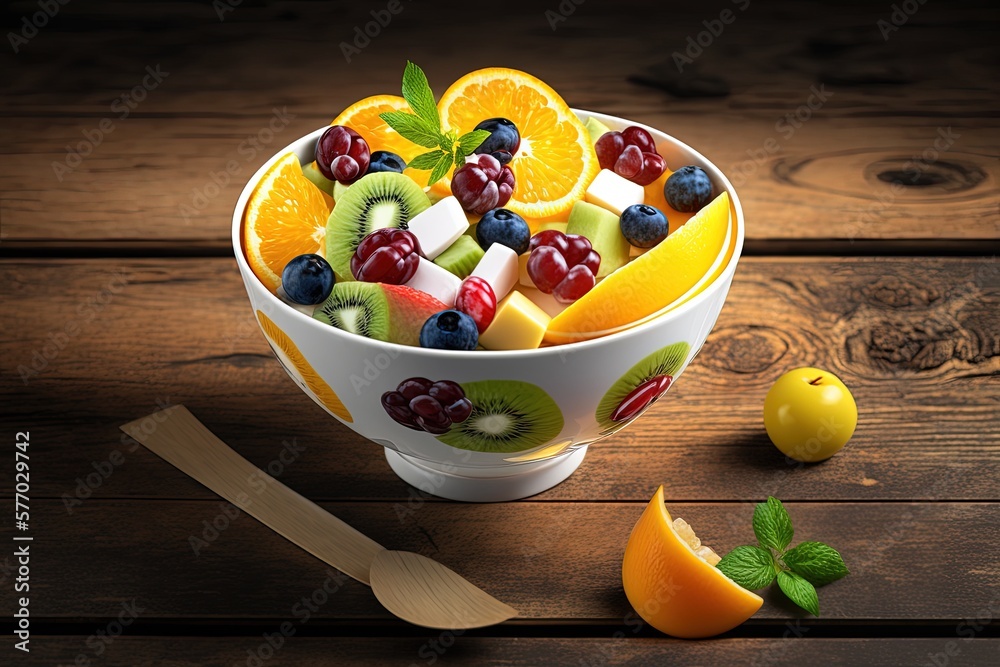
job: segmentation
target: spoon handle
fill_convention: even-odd
[[[370,586],[370,567],[376,555],[384,550],[382,546],[259,469],[228,446],[210,431],[182,405],[176,405],[148,417],[135,420],[119,428],[162,458],[300,547],[357,580]]]

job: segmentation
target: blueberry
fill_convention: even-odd
[[[620,226],[622,234],[633,246],[641,248],[651,248],[667,237],[669,230],[668,221],[664,213],[652,206],[641,204],[636,204],[625,209],[620,218]]]
[[[499,208],[489,211],[483,215],[476,227],[476,238],[482,248],[487,251],[494,242],[510,248],[520,255],[528,251],[530,239],[530,230],[524,219],[519,215],[507,209]]]
[[[516,154],[520,144],[520,134],[515,124],[506,118],[493,118],[482,121],[474,129],[488,131],[492,134],[475,149],[474,153],[480,154],[487,153],[492,154],[499,151],[504,151],[512,155]]]
[[[490,154],[497,160],[502,166],[507,164],[511,161],[513,157],[511,153],[505,150],[498,150]]]
[[[380,151],[371,152],[369,166],[366,173],[387,172],[393,172],[402,173],[406,167],[406,162],[398,155],[388,151]]]
[[[664,186],[664,195],[669,205],[677,211],[688,212],[696,212],[712,201],[712,185],[707,173],[698,166],[685,166],[671,174]]]
[[[421,330],[419,340],[421,347],[454,350],[474,350],[478,344],[478,331],[475,321],[467,314],[454,310],[445,310],[433,315],[426,321]]]
[[[289,300],[302,305],[315,305],[321,303],[327,299],[331,293],[335,283],[334,273],[328,262],[321,256],[314,254],[305,254],[294,258],[284,267],[282,274],[282,287]]]

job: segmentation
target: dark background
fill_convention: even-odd
[[[387,2],[42,1],[59,11],[36,20],[39,2],[4,3],[0,124],[0,408],[6,433],[32,433],[33,637],[30,657],[1,646],[4,664],[242,664],[287,620],[296,632],[265,664],[800,664],[807,660],[848,664],[994,664],[1000,652],[1000,496],[1000,266],[1000,167],[1000,16],[984,2],[582,2],[409,2],[348,62],[342,50]],[[366,95],[397,92],[406,59],[423,66],[437,94],[468,70],[495,65],[524,69],[551,84],[572,106],[627,117],[659,128],[692,145],[731,176],[747,213],[746,247],[727,305],[704,351],[665,401],[627,431],[593,449],[577,474],[555,489],[520,503],[479,506],[442,502],[408,487],[390,472],[377,448],[334,423],[284,376],[254,325],[229,247],[231,209],[247,178],[272,154]],[[218,498],[141,448],[120,439],[117,425],[180,401],[255,464],[267,467],[289,442],[306,448],[280,479],[388,546],[431,555],[522,612],[514,622],[453,638],[390,619],[362,585],[348,581],[304,624],[293,612],[295,603],[325,584],[326,567],[243,516],[196,554],[189,543],[223,512]],[[753,502],[775,494],[788,504],[800,539],[822,539],[841,549],[853,574],[820,591],[821,618],[805,617],[775,594],[751,621],[715,642],[679,642],[636,624],[620,586],[620,559],[629,530],[656,486],[665,482],[671,509],[721,552],[748,541]],[[789,467],[763,434],[759,409],[768,386],[784,371],[800,364],[827,367],[845,380],[862,406],[858,431],[845,452],[819,466]],[[132,600],[143,611],[116,631],[117,614]],[[3,473],[0,496],[13,499],[13,476]],[[11,585],[10,561],[0,557],[3,589]],[[228,182],[219,175],[233,159],[240,169]],[[3,447],[4,470],[13,468],[12,447]],[[4,593],[3,616],[13,613],[13,597]],[[678,71],[674,52],[693,60]],[[265,132],[279,110],[281,130]]]

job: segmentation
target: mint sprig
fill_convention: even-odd
[[[794,532],[789,516],[779,499],[768,497],[767,502],[756,505],[753,518],[753,529],[759,544],[763,547],[772,549],[779,552],[785,549],[791,542]]]
[[[797,605],[815,616],[819,617],[819,606],[818,595],[814,585],[800,575],[783,569],[777,575],[777,580],[779,587],[785,595]]]
[[[402,95],[413,112],[396,111],[382,112],[379,117],[404,138],[422,147],[436,149],[415,156],[407,166],[414,169],[431,171],[427,185],[431,185],[446,175],[452,165],[459,167],[464,165],[466,156],[470,154],[490,136],[490,132],[483,130],[474,130],[460,136],[454,131],[442,132],[439,112],[435,103],[433,94],[423,70],[408,60],[402,78]]]
[[[838,552],[822,542],[804,542],[783,554],[783,562],[794,572],[804,577],[814,584],[820,586],[836,581],[849,573],[847,568]]]
[[[748,590],[758,590],[769,585],[776,579],[780,588],[791,601],[816,616],[820,615],[816,587],[825,585],[850,574],[841,556],[836,550],[821,542],[809,541],[787,550],[794,533],[790,518],[782,503],[776,498],[768,497],[767,501],[756,505],[753,520],[753,528],[759,544],[736,547],[716,565],[726,576]]]

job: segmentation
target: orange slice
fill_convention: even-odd
[[[285,368],[289,364],[294,368],[298,375],[295,379],[305,386],[329,412],[349,423],[353,422],[352,416],[343,403],[329,385],[312,367],[292,340],[269,318],[259,309],[256,314],[261,327],[272,346],[277,346],[276,354],[280,349],[280,354],[284,356]]]
[[[701,638],[714,636],[732,629],[750,618],[762,605],[763,599],[738,585],[714,566],[720,560],[713,550],[703,545],[690,526],[680,518],[672,520],[665,506],[662,485],[656,492],[632,530],[624,555],[622,570],[623,586],[630,603],[643,619],[662,632],[680,638]]]
[[[728,193],[723,192],[675,232],[655,247],[609,275],[550,322],[544,340],[553,343],[564,343],[606,335],[661,311],[691,290],[708,274],[725,250],[724,246],[730,227],[730,202]]]
[[[320,191],[303,173],[298,159],[292,152],[281,157],[266,171],[248,201],[244,222],[244,244],[249,264],[256,275],[272,291],[276,291],[280,283],[280,275],[286,264],[296,256],[308,253],[323,254],[326,223],[330,211]]]
[[[341,112],[330,125],[342,125],[357,131],[368,144],[371,151],[383,150],[395,153],[408,163],[416,156],[432,149],[420,146],[406,139],[378,117],[381,113],[400,110],[413,113],[403,97],[392,95],[377,95],[362,99]],[[406,169],[404,173],[415,180],[422,187],[426,187],[430,171]]]
[[[460,135],[473,130],[478,123],[488,118],[503,117],[513,121],[521,134],[521,145],[510,164],[516,179],[514,193],[506,207],[529,219],[554,218],[568,213],[574,203],[583,198],[585,190],[599,171],[599,163],[586,129],[562,98],[547,84],[524,72],[502,68],[489,68],[472,72],[459,79],[444,93],[438,104],[443,130],[455,130]]]

